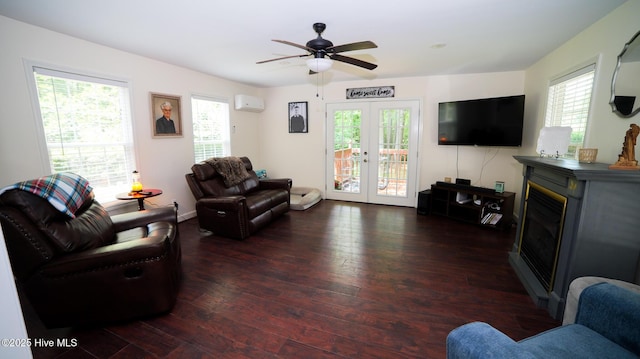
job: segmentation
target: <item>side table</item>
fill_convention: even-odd
[[[140,211],[145,210],[144,205],[144,199],[157,196],[163,194],[162,190],[158,189],[144,189],[140,192],[131,192],[116,194],[116,198],[120,200],[134,200],[134,199],[138,201],[138,210]]]

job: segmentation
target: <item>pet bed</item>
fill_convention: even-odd
[[[317,203],[321,200],[321,193],[318,189],[305,187],[292,187],[290,190],[291,195],[290,198],[290,208],[293,210],[305,210],[309,208]]]

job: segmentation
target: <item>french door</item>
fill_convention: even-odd
[[[419,110],[419,101],[376,101],[372,102],[338,103],[327,104],[327,115],[326,198],[330,199],[405,206],[415,206],[417,174],[417,161]]]

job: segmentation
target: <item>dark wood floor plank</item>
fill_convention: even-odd
[[[324,200],[307,211],[292,211],[242,242],[199,231],[195,218],[180,224],[183,259],[184,279],[176,306],[169,314],[100,328],[68,329],[64,336],[78,338],[79,348],[34,353],[35,358],[60,358],[83,354],[97,358],[154,357],[166,358],[444,358],[446,335],[457,326],[473,321],[485,321],[518,340],[558,325],[543,309],[536,308],[508,263],[507,258],[515,237],[515,230],[495,231],[434,216],[419,216],[414,208],[372,205]],[[60,335],[46,331],[34,335]],[[31,324],[30,333],[38,326]]]
[[[156,356],[163,357],[178,347],[182,342],[182,340],[170,335],[151,326],[147,323],[141,322],[132,323],[109,327],[109,331],[122,338],[126,338],[128,342],[135,345]]]
[[[177,348],[164,358],[171,359],[215,359],[221,357],[218,355],[212,354],[205,351],[201,349],[194,345],[188,344],[183,344]]]

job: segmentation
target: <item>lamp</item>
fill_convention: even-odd
[[[310,70],[317,73],[326,71],[330,69],[332,65],[333,61],[329,59],[323,58],[313,58],[308,60],[307,61],[307,65]]]
[[[131,192],[135,193],[139,193],[143,190],[143,186],[141,182],[140,181],[140,177],[141,177],[138,171],[134,170],[132,174],[133,181],[131,189]]]

